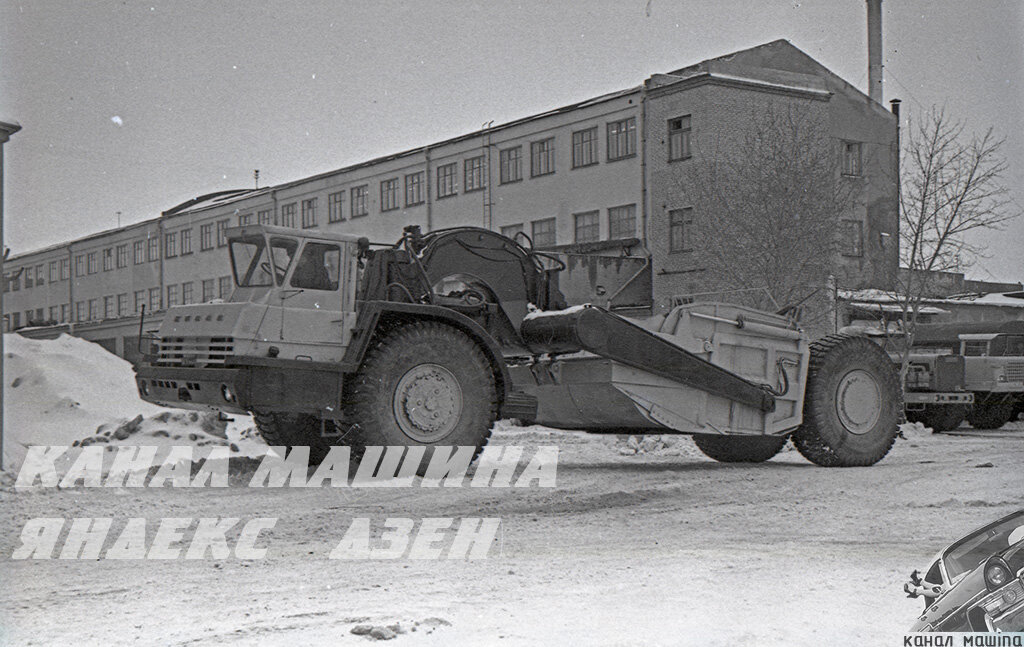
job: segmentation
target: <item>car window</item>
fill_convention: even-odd
[[[322,243],[310,242],[305,245],[301,255],[291,279],[291,287],[315,290],[337,290],[339,282],[340,264],[340,246]]]
[[[928,570],[924,577],[924,581],[935,584],[943,584],[940,567],[940,563],[937,559]]]

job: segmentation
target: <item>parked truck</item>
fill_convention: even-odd
[[[884,458],[894,441],[903,408],[897,373],[885,352],[865,337],[838,335],[811,342],[793,319],[720,302],[689,304],[644,320],[629,319],[595,306],[568,307],[557,286],[559,259],[535,250],[526,235],[514,240],[481,228],[463,227],[426,233],[410,226],[394,245],[376,245],[359,236],[254,225],[227,230],[235,288],[228,300],[169,308],[136,375],[141,397],[160,405],[252,414],[264,438],[273,446],[310,446],[313,461],[324,456],[333,444],[350,445],[355,453],[370,445],[485,446],[497,418],[509,418],[598,433],[689,433],[703,452],[721,462],[761,462],[777,454],[790,437],[806,459],[823,466],[867,466]]]
[[[961,322],[919,325],[915,330],[913,352],[910,357],[906,382],[907,419],[911,421],[919,421],[938,432],[956,429],[965,419],[974,427],[980,429],[997,429],[1016,417],[1024,405],[1024,320],[988,322]]]

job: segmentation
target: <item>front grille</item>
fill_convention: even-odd
[[[194,366],[199,367],[224,366],[233,353],[233,337],[164,337],[160,340],[157,364],[163,366]]]
[[[1005,372],[1007,381],[1012,382],[1024,382],[1024,362],[1012,362],[1008,364],[1007,363]]]

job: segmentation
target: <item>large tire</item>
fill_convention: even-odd
[[[301,446],[308,446],[310,452],[309,465],[317,465],[323,461],[330,449],[331,443],[321,435],[321,427],[320,420],[313,416],[304,414],[270,413],[265,414],[254,412],[253,417],[257,428],[266,443],[271,446],[286,446],[290,452],[292,447]]]
[[[967,408],[963,405],[949,404],[951,405],[926,405],[923,410],[913,410],[907,411],[907,419],[911,422],[919,422],[932,429],[934,433],[940,433],[957,429],[964,420],[967,414]]]
[[[727,463],[759,463],[767,461],[779,453],[786,444],[787,439],[773,436],[722,436],[706,434],[694,434],[693,440],[698,449],[709,457],[717,461]]]
[[[1014,403],[1008,402],[1005,403],[975,404],[973,408],[967,417],[969,423],[976,429],[994,430],[1000,428],[1010,421],[1014,408]]]
[[[882,348],[866,338],[844,335],[831,335],[811,344],[810,358],[803,410],[803,424],[793,435],[794,445],[803,456],[817,465],[829,467],[868,466],[880,461],[893,445],[902,416],[902,393],[894,364]]]
[[[422,321],[404,325],[377,339],[366,355],[360,369],[345,391],[346,430],[343,441],[352,446],[354,455],[361,455],[366,446],[475,446],[474,459],[488,441],[498,410],[497,384],[492,366],[477,343],[460,330],[438,322]],[[426,451],[418,472],[423,474],[430,459],[430,451]]]

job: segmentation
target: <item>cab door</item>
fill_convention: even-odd
[[[307,240],[303,245],[295,261],[278,291],[281,321],[280,335],[282,344],[281,357],[317,361],[340,361],[348,341],[343,333],[346,329],[343,303],[351,282],[345,259],[349,256],[345,243],[337,241],[325,241]]]

